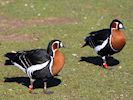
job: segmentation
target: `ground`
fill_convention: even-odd
[[[133,2],[130,0],[102,0],[98,1],[94,0],[0,0],[0,74],[0,100],[24,100],[28,98],[30,100],[38,99],[41,100],[45,99],[46,100],[133,100],[133,72],[132,61],[133,57],[132,54],[133,36],[132,32],[133,20],[133,11],[132,13],[133,6]],[[38,94],[30,94],[28,91],[29,80],[26,74],[25,74],[14,66],[8,66],[4,65],[6,59],[3,55],[9,51],[28,50],[36,48],[47,48],[48,42],[53,39],[60,39],[66,47],[60,50],[65,56],[65,65],[62,71],[54,79],[49,81],[48,84],[49,84],[48,89],[55,92],[53,94],[49,95],[42,94],[43,85],[41,81],[39,80],[35,83],[35,87],[34,91]],[[81,47],[84,43],[83,39],[91,32],[105,28],[109,28],[111,21],[116,18],[122,21],[125,27],[125,30],[123,30],[127,43],[123,49],[120,53],[116,54],[109,58],[109,64],[112,70],[105,69],[99,66],[100,58],[94,53],[92,49],[88,47],[82,48]]]

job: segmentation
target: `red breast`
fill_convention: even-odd
[[[63,67],[65,62],[64,55],[58,50],[56,51],[55,52],[54,61],[53,62],[52,71],[53,75],[55,75],[59,73]]]
[[[119,51],[122,50],[122,49],[126,43],[126,41],[125,37],[122,32],[122,31],[114,29],[113,31],[112,29],[112,35],[111,42],[112,46],[114,49]]]

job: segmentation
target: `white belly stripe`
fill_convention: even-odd
[[[42,69],[48,65],[49,61],[49,60],[44,63],[42,64],[33,65],[27,69],[27,73],[29,77],[33,77],[32,76],[31,74],[35,71]]]
[[[15,66],[22,70],[22,71],[26,73],[26,69],[21,66],[15,62],[12,62],[14,65]]]
[[[108,37],[102,44],[95,47],[94,50],[96,53],[105,47],[108,42]]]
[[[26,69],[21,66],[15,62],[12,62],[13,64],[24,72],[26,73],[27,72],[27,75],[31,78],[32,77],[32,73],[35,71],[40,70],[46,67],[49,63],[50,61],[49,69],[51,74],[53,75],[52,71],[53,59],[51,56],[51,61],[49,60],[44,63],[30,66],[30,67]],[[26,70],[27,70],[28,71],[26,71]]]

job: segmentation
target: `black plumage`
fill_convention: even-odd
[[[107,68],[106,59],[106,58],[108,55],[112,55],[120,51],[124,47],[125,43],[125,38],[121,31],[119,30],[124,28],[123,23],[116,19],[112,21],[110,25],[110,28],[108,29],[104,29],[96,31],[89,33],[89,36],[88,36],[84,39],[85,43],[82,47],[84,47],[88,45],[92,48],[93,48],[96,53],[101,56],[103,60],[103,64],[104,68]]]
[[[63,45],[61,41],[59,40],[51,40],[53,41],[49,42],[47,49],[36,49],[24,51],[12,52],[6,53],[5,56],[6,57],[16,66],[28,75],[30,79],[31,85],[29,86],[29,90],[32,90],[33,86],[33,82],[37,79],[41,79],[45,82],[50,78],[52,78],[54,76],[52,72],[52,69],[55,50],[57,50],[59,48],[63,47]],[[46,82],[44,85],[44,90],[46,94]],[[56,48],[54,47],[52,46],[56,46]]]
[[[93,48],[97,46],[97,45],[101,45],[111,34],[111,30],[109,29],[105,29],[97,31],[96,31],[89,33],[91,35],[85,38],[85,40],[86,44],[84,45],[88,45]]]
[[[50,60],[50,55],[48,54],[46,49],[33,49],[35,50],[23,51],[19,51],[15,53],[10,52],[10,53],[5,54],[5,57],[9,58],[12,62],[15,62],[20,65],[24,68],[26,69],[31,66],[33,65],[45,63],[46,61]]]

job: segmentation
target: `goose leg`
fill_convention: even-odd
[[[43,90],[44,94],[52,94],[54,92],[50,91],[47,91],[47,82],[44,82],[44,89]]]
[[[103,62],[103,66],[106,70],[108,67],[106,59],[106,56],[103,56],[102,58]]]
[[[31,93],[33,89],[33,84],[35,80],[31,79],[30,80],[29,91]]]

